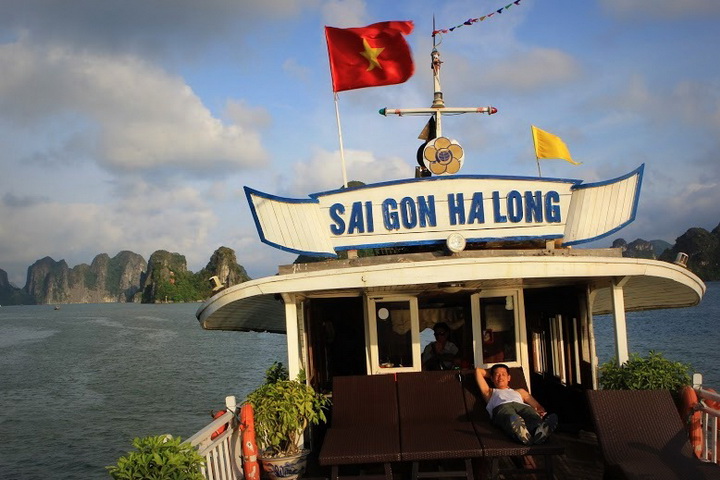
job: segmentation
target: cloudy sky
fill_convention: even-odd
[[[154,250],[164,249],[184,254],[192,271],[202,268],[218,246],[230,246],[253,278],[275,273],[277,264],[293,262],[294,256],[259,243],[242,190],[245,185],[270,193],[297,198],[343,185],[323,26],[354,27],[389,20],[414,20],[415,30],[409,37],[417,72],[406,84],[340,92],[340,110],[349,178],[370,182],[412,177],[419,135],[425,117],[382,117],[376,113],[381,107],[427,107],[433,99],[429,62],[433,13],[438,28],[452,27],[505,6],[509,0],[395,1],[327,0],[0,0],[0,266],[17,286],[25,285],[27,267],[40,258],[65,259],[70,267],[91,261],[98,254],[132,250],[147,259]],[[720,67],[715,50],[720,43],[720,3],[715,0],[524,0],[503,13],[443,35],[439,48],[443,58],[442,83],[447,106],[495,106],[500,112],[495,116],[465,115],[445,120],[443,133],[459,140],[466,152],[463,174],[537,175],[530,124],[562,136],[580,166],[549,160],[542,164],[543,176],[599,181],[614,178],[646,163],[638,219],[616,235],[631,241],[638,237],[671,241],[693,225],[712,230],[720,221]]]

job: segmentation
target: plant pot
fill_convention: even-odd
[[[271,480],[295,480],[306,471],[307,457],[311,451],[303,449],[299,454],[283,457],[260,457],[264,471]]]

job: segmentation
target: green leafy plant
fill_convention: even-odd
[[[601,388],[606,389],[637,390],[660,389],[668,389],[675,395],[682,387],[691,383],[690,372],[692,368],[689,364],[668,360],[660,352],[650,351],[646,358],[636,354],[630,354],[630,359],[624,364],[619,367],[615,358],[600,366],[599,370],[600,374],[599,381]]]
[[[325,411],[329,403],[328,399],[306,384],[303,371],[295,380],[289,380],[287,371],[281,363],[276,362],[266,371],[264,383],[249,395],[245,402],[251,404],[254,410],[255,430],[259,449],[265,457],[281,457],[299,454],[298,442],[306,428],[326,421]]]
[[[120,480],[205,480],[200,468],[205,464],[204,458],[198,454],[197,450],[188,443],[183,443],[180,437],[172,437],[168,435],[161,435],[133,439],[133,445],[137,450],[129,452],[118,460],[117,464],[106,467],[113,479]]]

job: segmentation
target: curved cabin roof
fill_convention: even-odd
[[[223,290],[204,303],[195,314],[204,329],[285,332],[283,294],[352,296],[362,294],[421,294],[451,286],[470,292],[493,288],[535,288],[576,285],[587,285],[594,291],[593,314],[612,313],[611,288],[613,279],[626,280],[623,286],[626,311],[686,307],[698,304],[707,288],[701,280],[685,267],[662,261],[622,257],[618,249],[537,249],[533,250],[470,250],[451,255],[437,252],[371,257],[282,266],[278,275],[252,280]]]

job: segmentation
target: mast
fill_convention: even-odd
[[[497,113],[497,109],[491,106],[481,107],[446,107],[440,80],[440,71],[442,62],[435,35],[433,35],[433,48],[431,52],[431,69],[433,73],[433,102],[429,108],[417,108],[401,109],[385,107],[379,110],[380,114],[386,116],[390,114],[399,116],[408,115],[430,115],[431,119],[420,137],[427,142],[421,147],[422,154],[426,161],[436,165],[448,163],[447,155],[443,158],[436,157],[438,150],[432,145],[436,139],[444,139],[441,150],[445,150],[450,143],[456,144],[460,157],[460,164],[457,168],[445,169],[439,166],[436,170],[430,169],[434,174],[456,174],[461,164],[463,154],[460,145],[454,140],[446,139],[442,136],[442,114],[485,113],[489,115]],[[418,158],[421,168],[425,170],[426,176],[430,175],[427,166],[423,164],[420,158],[421,154],[419,150]],[[428,147],[432,148],[429,153],[424,151]]]

